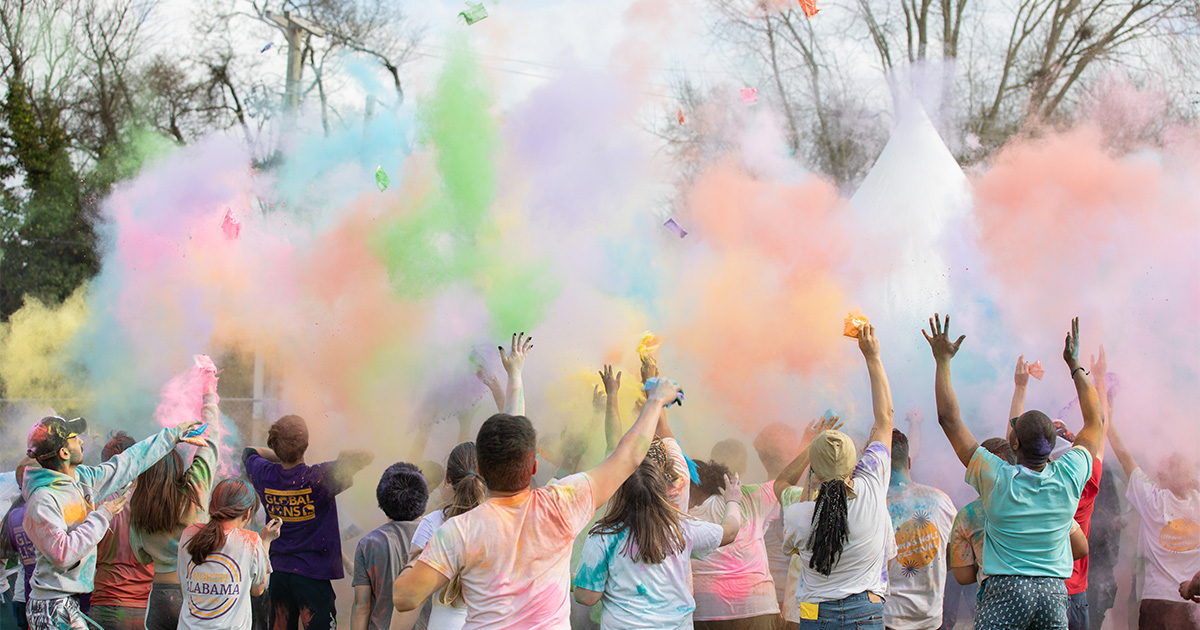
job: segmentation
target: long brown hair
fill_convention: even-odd
[[[668,499],[668,483],[663,469],[651,460],[643,460],[636,471],[623,483],[610,500],[608,512],[591,529],[590,534],[617,534],[627,529],[631,530],[622,552],[638,563],[659,564],[668,557],[685,549],[686,543],[681,519],[684,515]]]
[[[169,531],[180,525],[190,505],[202,510],[202,502],[196,487],[188,481],[183,459],[175,449],[138,476],[136,487],[130,500],[131,518],[132,525],[143,532],[154,533]]]
[[[467,512],[483,503],[486,498],[487,489],[482,478],[478,473],[476,447],[474,442],[464,442],[455,447],[451,452],[446,463],[446,477],[453,489],[453,500],[443,510],[443,514],[447,519]],[[447,606],[458,606],[462,599],[462,589],[460,577],[456,574],[444,588],[438,598],[438,603]]]
[[[213,490],[208,509],[210,521],[204,525],[187,544],[186,549],[190,556],[193,564],[198,565],[203,563],[207,557],[223,547],[226,541],[226,534],[223,523],[257,512],[259,505],[258,497],[247,483],[239,479],[225,479],[218,483]]]

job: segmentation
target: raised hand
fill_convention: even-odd
[[[679,387],[668,379],[659,377],[655,389],[649,394],[648,401],[665,407],[675,401],[679,395]]]
[[[187,432],[201,424],[199,420],[188,420],[180,423],[176,425],[177,435],[176,443],[185,443],[200,447],[208,446],[206,440],[200,436],[188,437],[184,437]]]
[[[880,349],[874,326],[868,323],[862,326],[859,330],[858,343],[860,350],[867,360],[878,359]]]
[[[951,343],[949,328],[950,315],[945,316],[944,324],[940,319],[940,315],[936,313],[934,317],[929,320],[931,334],[922,329],[923,334],[930,345],[936,361],[948,361],[956,355],[966,335],[961,336],[955,341]]]
[[[730,502],[741,503],[742,498],[741,483],[738,473],[734,473],[732,477],[728,474],[724,476],[725,483],[724,487],[721,491],[723,501]]]
[[[604,411],[606,407],[606,401],[607,397],[605,392],[601,390],[601,385],[598,384],[594,386],[592,404],[593,402],[593,409],[594,413],[600,413]]]
[[[1090,361],[1090,370],[1094,376],[1099,374],[1099,378],[1103,378],[1103,375],[1106,374],[1107,366],[1105,353],[1103,345],[1100,345],[1098,359],[1096,355],[1092,355]]]
[[[659,376],[659,371],[655,357],[646,357],[642,357],[641,362],[640,377],[643,384],[650,378],[654,378]]]
[[[827,418],[825,417],[818,418],[805,427],[802,437],[802,444],[811,444],[817,435],[826,430],[839,430],[843,425],[839,416],[835,415]]]
[[[1014,374],[1014,382],[1017,387],[1026,387],[1028,384],[1030,376],[1029,369],[1029,364],[1024,359],[1024,355],[1020,355],[1017,362]]]
[[[1076,368],[1080,367],[1078,359],[1079,349],[1079,322],[1078,317],[1072,319],[1071,330],[1066,336],[1063,353],[1063,357],[1069,368],[1074,372]]]
[[[511,350],[506,354],[503,347],[499,346],[502,363],[506,371],[510,375],[521,370],[528,352],[532,349],[532,337],[526,338],[524,331],[518,334],[514,333],[512,339]]]
[[[605,364],[603,368],[599,373],[604,389],[605,395],[610,397],[616,395],[619,389],[622,372],[616,372],[614,377],[613,367],[609,364]]]

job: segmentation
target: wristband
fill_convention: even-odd
[[[1086,369],[1081,366],[1079,366],[1072,370],[1071,373],[1072,378],[1074,377],[1075,371],[1080,370],[1084,372],[1085,376],[1090,374]]]

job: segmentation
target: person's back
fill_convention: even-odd
[[[952,500],[941,490],[912,481],[908,438],[904,433],[893,429],[892,450],[892,476],[887,495],[888,509],[895,535],[896,556],[889,560],[889,595],[886,600],[884,614],[886,626],[894,630],[923,630],[941,627],[947,568],[946,550],[956,513]]]
[[[1182,600],[1178,597],[1180,583],[1190,581],[1196,567],[1200,567],[1200,492],[1193,481],[1171,484],[1170,488],[1151,480],[1141,468],[1136,468],[1130,476],[1127,491],[1129,502],[1140,518],[1141,524],[1138,537],[1139,554],[1145,559],[1145,578],[1141,596],[1139,628],[1151,628],[1161,624],[1193,624],[1189,628],[1200,628],[1200,605]],[[1177,476],[1193,478],[1194,470],[1174,472]]]
[[[418,468],[412,464],[402,462],[391,465],[381,477],[376,493],[379,505],[390,521],[362,537],[357,546],[354,559],[353,585],[355,590],[355,599],[352,611],[352,630],[386,630],[390,628],[394,611],[392,600],[392,584],[413,556],[412,539],[428,499],[428,484]],[[424,611],[415,626],[416,630],[424,630],[428,620],[428,611]]]
[[[154,575],[154,564],[145,565],[137,559],[130,545],[130,520],[131,510],[127,509],[116,515],[110,524],[108,531],[97,547],[97,564],[89,616],[107,630],[140,630],[144,628],[144,617]],[[102,450],[102,460],[106,461],[136,443],[133,439],[122,431],[112,435]]]

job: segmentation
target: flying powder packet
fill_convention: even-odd
[[[260,54],[263,53],[267,52],[269,49],[273,47],[274,43],[272,40],[271,42],[269,42],[260,50]]]
[[[855,310],[850,312],[844,320],[844,329],[843,336],[858,339],[860,330],[863,326],[869,323],[868,319],[859,310]]]
[[[681,238],[687,237],[688,232],[684,229],[676,222],[672,219],[668,219],[663,225],[675,234]]]
[[[194,355],[194,365],[202,371],[214,375],[218,374],[215,364],[209,356],[204,354]]]
[[[757,89],[753,86],[748,88],[741,88],[740,92],[742,100],[746,103],[749,104],[757,103],[758,99],[757,94]]]
[[[682,109],[681,108],[678,112],[678,121],[681,126],[685,123],[685,117],[684,113]]]
[[[1028,366],[1028,374],[1038,380],[1042,380],[1045,371],[1039,359]]]
[[[467,3],[468,9],[459,13],[459,15],[463,17],[468,25],[472,25],[488,17],[488,14],[482,2],[481,3],[475,4]]]
[[[819,11],[816,6],[816,0],[799,0],[800,6],[806,17],[812,19]]]
[[[233,241],[239,237],[241,228],[241,223],[232,209],[227,209],[226,213],[221,226],[226,238]]]
[[[390,184],[390,179],[383,167],[379,166],[375,174],[375,178],[378,189],[382,192],[386,190]]]

